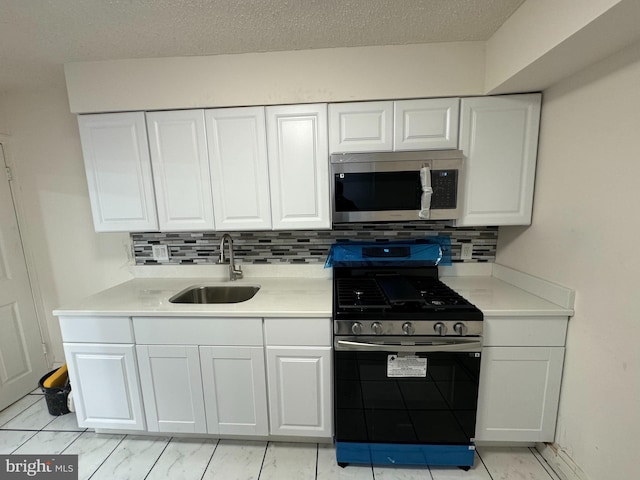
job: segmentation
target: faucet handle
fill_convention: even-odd
[[[230,279],[232,280],[241,279],[243,278],[243,274],[241,266],[238,266],[234,268],[234,266],[230,265]]]

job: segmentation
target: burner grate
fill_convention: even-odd
[[[337,288],[336,290],[338,302],[338,307],[342,309],[383,308],[389,307],[386,298],[375,280],[371,278],[339,278],[337,281]]]
[[[437,309],[440,308],[454,309],[459,308],[467,308],[473,305],[453,290],[438,280],[426,279],[413,279],[412,282],[414,286],[418,291],[426,303],[428,307]]]

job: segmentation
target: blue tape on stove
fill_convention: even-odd
[[[350,267],[377,266],[426,266],[451,265],[451,241],[449,236],[435,236],[426,238],[391,242],[385,241],[369,242],[345,241],[333,244],[331,247],[325,263],[325,268],[345,266]]]
[[[336,459],[338,464],[357,464],[390,465],[402,466],[403,465],[444,466],[461,467],[474,465],[475,446],[468,445],[397,444],[340,442],[336,442]]]

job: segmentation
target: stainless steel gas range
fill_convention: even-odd
[[[474,439],[482,341],[483,312],[438,280],[438,267],[413,261],[410,247],[391,248],[373,245],[368,247],[363,262],[350,262],[334,266],[334,326],[335,432],[337,462],[343,466],[350,463],[394,465],[448,465],[468,469],[474,462]]]

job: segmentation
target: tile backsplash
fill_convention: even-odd
[[[450,236],[452,261],[457,262],[494,262],[498,235],[498,227],[476,227],[458,228],[442,223],[405,222],[407,223],[356,223],[335,225],[333,230],[232,232],[234,251],[238,263],[269,264],[295,263],[318,264],[324,263],[330,246],[337,241],[345,240],[372,241],[386,240],[391,241],[441,235]],[[218,262],[220,238],[224,232],[181,232],[177,233],[132,233],[131,236],[136,265],[177,264],[214,264]],[[153,259],[152,245],[167,245],[169,253],[169,261],[157,261]],[[461,247],[464,243],[473,245],[471,259],[461,260]]]

